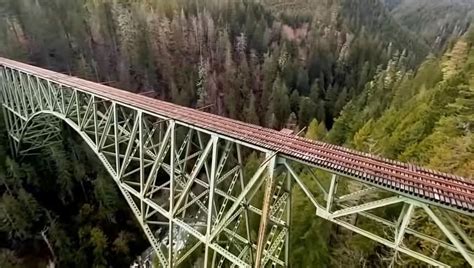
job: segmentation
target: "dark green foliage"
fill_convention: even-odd
[[[313,117],[315,116],[316,104],[308,97],[302,97],[299,106],[299,111],[298,116],[300,124],[300,128],[301,128],[308,125]]]
[[[104,1],[86,0],[0,0],[0,55],[109,84],[134,92],[155,91],[157,98],[192,107],[210,106],[210,112],[277,129],[297,125],[300,130],[307,125],[306,137],[351,146],[361,150],[423,164],[468,176],[473,172],[474,124],[472,73],[474,64],[471,33],[461,44],[450,40],[464,33],[470,24],[473,5],[461,0],[445,10],[447,1],[386,0],[384,5],[378,0],[304,0],[286,1],[176,0]],[[46,245],[39,234],[45,229],[61,267],[125,267],[145,245],[141,232],[132,222],[132,216],[112,181],[96,163],[93,153],[76,140],[74,134],[66,131],[64,144],[46,149],[40,157],[25,159],[21,164],[9,155],[4,131],[0,135],[0,219],[0,267],[28,266],[26,258],[45,259]],[[313,207],[298,189],[294,188],[293,218],[291,239],[293,267],[362,266],[386,267],[380,256],[385,252],[374,243],[348,233],[344,233],[315,216]],[[246,162],[244,178],[249,179],[261,160],[255,155],[249,155]],[[250,220],[252,236],[256,240],[259,218],[253,215]],[[429,52],[440,53],[446,46],[451,51],[442,58],[431,56]],[[301,172],[302,179],[315,190],[308,173]],[[261,190],[253,201],[256,206],[262,203]],[[463,262],[451,256],[445,257],[461,267]]]
[[[324,140],[326,139],[327,131],[324,121],[319,122],[315,119],[313,119],[309,125],[305,135],[306,138],[313,140]]]
[[[474,69],[472,64],[474,57],[473,36],[469,33],[454,43],[453,48],[438,59],[430,57],[420,67],[414,76],[399,69],[392,59],[387,68],[379,72],[365,88],[363,93],[346,106],[329,134],[329,139],[334,142],[350,145],[357,149],[392,158],[423,165],[450,173],[456,173],[469,179],[474,171],[474,147],[473,122],[474,106],[472,90]],[[351,248],[351,258],[370,260],[372,253],[380,250],[366,241],[362,243],[354,238],[344,239],[339,242],[345,246],[333,252],[335,265],[349,265],[350,259],[344,258],[349,253],[344,249]],[[414,226],[434,235],[439,235],[439,230],[431,225],[424,215],[416,215]],[[440,260],[456,267],[466,267],[467,265],[463,259],[451,253],[439,253]],[[457,214],[456,219],[468,232],[472,232],[472,219],[467,219]],[[423,265],[412,259],[404,258],[403,264],[407,266],[419,267]],[[420,249],[428,255],[432,250],[427,246]],[[416,240],[409,240],[405,243],[416,245]]]
[[[270,127],[275,128],[281,128],[287,120],[290,114],[291,110],[289,96],[287,87],[281,79],[277,78],[274,83],[270,100],[270,106],[268,111],[267,118],[270,118],[269,122],[271,122]],[[277,119],[274,121],[273,120],[273,118]]]
[[[449,45],[450,42],[458,38],[464,33],[471,23],[474,17],[474,13],[472,11],[474,7],[474,2],[467,0],[440,0],[436,1],[424,0],[400,0],[392,1],[385,0],[388,4],[390,12],[399,23],[416,33],[428,44],[433,48],[439,50]]]
[[[0,216],[2,220],[0,224],[0,267],[35,267],[53,258],[44,237],[48,240],[53,249],[57,265],[68,267],[88,267],[127,266],[146,246],[141,230],[133,221],[134,217],[126,204],[114,182],[97,164],[97,159],[88,156],[90,149],[71,132],[64,143],[47,149],[35,157],[26,157],[20,162],[4,155],[5,151],[2,151],[0,159],[0,194]],[[4,127],[0,126],[2,130],[0,148],[6,149],[8,144],[4,138]]]
[[[292,203],[292,219],[291,238],[290,245],[292,249],[291,260],[292,267],[326,267],[329,263],[329,251],[330,245],[328,245],[330,233],[328,230],[332,227],[329,223],[316,216],[315,209],[302,191],[298,188],[294,186],[292,193],[293,198]],[[301,178],[305,184],[310,186],[312,190],[316,190],[316,186],[309,174],[302,174]]]
[[[144,0],[132,2],[116,1],[69,0],[59,1],[37,1],[33,4],[26,0],[5,2],[5,11],[9,16],[3,17],[0,29],[1,54],[12,58],[26,59],[42,66],[94,80],[102,81],[135,92],[155,90],[159,98],[187,106],[200,107],[211,104],[211,112],[250,122],[281,128],[288,115],[284,115],[273,124],[268,114],[274,85],[278,78],[287,86],[287,96],[296,90],[300,96],[309,96],[317,106],[316,117],[330,126],[345,104],[362,90],[364,85],[374,74],[378,65],[384,66],[395,50],[406,49],[407,62],[415,64],[428,52],[415,39],[393,22],[377,0],[329,2],[304,3],[310,7],[298,12],[266,6],[250,1],[154,1]],[[297,115],[299,111],[294,96],[290,109]],[[306,14],[313,5],[318,11],[317,15]],[[297,122],[301,127],[307,123],[307,119]]]

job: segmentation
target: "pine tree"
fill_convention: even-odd
[[[318,140],[325,140],[328,133],[328,131],[326,125],[324,121],[321,121],[318,125],[317,134]]]
[[[315,103],[309,98],[307,97],[302,97],[299,105],[298,120],[300,128],[307,126],[310,122],[312,118],[314,118],[316,107]]]
[[[244,112],[244,118],[246,122],[258,125],[259,123],[259,118],[256,111],[256,99],[254,94],[252,93],[251,93],[249,102],[247,107],[245,107]]]
[[[105,233],[98,227],[95,227],[91,229],[90,234],[90,243],[93,248],[94,258],[95,256],[94,264],[95,266],[104,265],[106,264],[106,262],[104,254],[108,246],[108,239]]]
[[[324,122],[322,122],[318,123],[317,119],[313,118],[309,125],[305,135],[306,138],[314,140],[323,140],[325,139],[328,132]]]
[[[372,146],[373,148],[373,141],[370,135],[372,133],[374,125],[374,119],[370,119],[359,131],[358,130],[354,136],[353,141],[354,147],[359,150],[373,153]]]
[[[308,74],[306,70],[302,68],[301,67],[298,71],[296,85],[296,87],[301,94],[304,95],[308,95],[309,91],[309,81]]]
[[[445,59],[442,65],[443,67],[443,74],[445,79],[449,78],[458,72],[460,68],[464,63],[467,57],[467,53],[468,49],[469,49],[468,44],[464,39],[459,39],[455,44],[452,50],[445,55]]]
[[[197,107],[202,107],[206,105],[208,100],[208,95],[206,86],[207,82],[207,75],[209,67],[209,65],[208,61],[203,59],[202,55],[201,54],[198,69],[198,80],[196,84],[196,89],[198,98],[197,101]]]
[[[298,112],[299,110],[300,100],[301,102],[299,92],[297,90],[293,90],[290,96],[290,103],[291,111],[294,112]]]
[[[471,85],[460,85],[458,89],[459,91],[459,97],[456,98],[455,102],[448,106],[454,109],[458,119],[460,125],[467,133],[474,130],[474,87]]]
[[[347,88],[344,88],[339,94],[335,103],[334,104],[334,111],[337,113],[339,113],[343,108],[347,102],[348,98],[348,93]]]
[[[260,107],[265,114],[265,108],[269,107],[272,91],[273,85],[275,81],[276,77],[278,73],[278,65],[273,55],[267,52],[264,56],[264,60],[262,68],[263,73],[262,92],[260,102]]]
[[[57,172],[59,181],[57,182],[60,186],[61,191],[60,194],[61,201],[65,204],[69,199],[73,199],[74,178],[71,173],[71,165],[70,160],[67,155],[64,149],[60,146],[52,146],[50,150],[51,155],[54,160],[54,162]]]
[[[100,204],[102,206],[106,209],[107,213],[114,214],[116,210],[118,210],[120,203],[120,197],[117,191],[113,181],[104,174],[100,173],[99,174],[94,182],[94,195]]]
[[[320,101],[324,94],[319,85],[319,81],[317,80],[315,80],[312,85],[311,87],[309,96],[314,103],[318,103]]]
[[[274,82],[273,86],[270,105],[270,109],[268,110],[268,114],[267,118],[269,118],[271,122],[274,115],[275,121],[273,127],[278,128],[282,127],[285,122],[286,122],[291,111],[290,103],[288,94],[288,90],[284,82],[279,78]]]
[[[0,210],[0,214],[4,220],[0,226],[0,231],[7,233],[9,237],[22,239],[26,239],[31,237],[32,235],[30,231],[34,223],[31,218],[27,210],[20,201],[14,196],[4,193],[0,201],[1,206]]]
[[[317,120],[315,119],[313,119],[309,125],[306,132],[305,137],[312,140],[317,140],[318,136],[318,125],[319,125]]]
[[[129,233],[125,231],[121,231],[114,241],[113,242],[113,250],[119,254],[123,254],[128,255],[130,251],[129,244],[133,239],[132,234]]]
[[[290,242],[290,246],[293,250],[290,259],[291,264],[297,267],[328,267],[330,257],[328,244],[330,232],[322,232],[318,230],[330,230],[330,225],[325,221],[315,215],[312,208],[309,200],[299,187],[293,187],[292,192],[292,197],[291,208],[294,213],[292,218]],[[304,182],[312,191],[317,191],[317,185],[309,174],[304,173],[299,175]]]

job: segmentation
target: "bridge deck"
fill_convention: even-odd
[[[315,142],[299,136],[285,134],[275,130],[254,125],[162,101],[89,81],[3,58],[0,58],[0,65],[34,75],[70,87],[95,94],[111,100],[131,106],[201,128],[269,150],[276,151],[282,155],[339,173],[407,196],[470,213],[474,213],[474,182],[469,179],[432,170],[425,168],[380,157],[321,142]]]

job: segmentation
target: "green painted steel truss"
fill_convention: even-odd
[[[43,77],[0,66],[0,85],[3,113],[11,143],[12,153],[18,157],[33,154],[61,140],[61,130],[66,124],[78,133],[98,157],[124,196],[154,250],[159,263],[164,267],[177,266],[195,253],[203,255],[204,267],[245,267],[288,266],[291,253],[289,241],[291,233],[291,206],[292,194],[304,195],[314,207],[316,215],[393,249],[392,263],[403,253],[435,266],[450,266],[437,260],[441,250],[451,251],[463,257],[469,264],[474,266],[474,242],[453,218],[456,212],[392,193],[386,192],[351,178],[344,177],[293,159],[287,159],[279,153],[208,131],[204,126],[192,126],[175,119],[152,113],[109,99],[55,82],[54,77]],[[413,225],[415,215],[422,214],[438,228],[437,235],[424,233]],[[244,174],[243,157],[254,151],[260,158],[260,163],[251,174]],[[422,241],[437,250],[429,255],[421,253],[410,241]],[[384,217],[381,208],[393,207],[399,214],[397,218]],[[461,215],[470,220],[473,215]],[[360,224],[372,221],[372,225]],[[372,226],[369,230],[362,226]]]

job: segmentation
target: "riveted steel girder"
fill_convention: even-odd
[[[320,178],[324,168],[287,158],[278,151],[272,151],[210,131],[202,126],[189,125],[177,119],[139,109],[128,104],[56,82],[54,77],[46,77],[0,66],[0,92],[3,114],[11,144],[12,153],[20,157],[48,147],[61,140],[61,130],[65,123],[80,135],[100,160],[122,193],[149,241],[160,265],[164,267],[177,266],[199,249],[204,251],[204,267],[245,267],[288,266],[291,254],[290,237],[292,192],[299,188],[314,207],[316,215],[395,250],[433,265],[449,266],[404,244],[406,236],[436,244],[443,248],[460,254],[469,264],[474,265],[472,240],[451,216],[450,212],[418,200],[393,194],[375,195],[378,190],[376,184],[345,192],[339,189],[341,184],[351,180],[342,174],[328,174],[326,179]],[[424,212],[447,238],[443,240],[417,231],[411,224],[414,213]],[[390,238],[376,230],[366,230],[357,225],[353,217],[362,217],[380,224],[391,230]],[[376,210],[390,206],[401,206],[399,218],[394,221],[382,217]],[[260,164],[252,169],[245,170],[244,157],[253,151],[257,153]],[[251,218],[258,218],[259,227],[251,226]],[[255,197],[263,194],[263,202]]]

